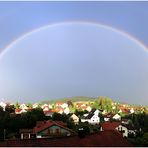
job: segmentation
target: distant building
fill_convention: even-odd
[[[80,119],[79,118],[79,117],[74,114],[73,114],[69,117],[73,119],[71,120],[73,120],[75,124],[78,124]]]
[[[7,104],[3,102],[0,102],[0,105],[3,109],[5,112],[5,108]]]
[[[111,118],[117,120],[121,120],[121,116],[118,114],[116,114]]]
[[[21,104],[19,108],[23,110],[27,110],[28,108],[25,104]]]

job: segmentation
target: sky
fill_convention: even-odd
[[[147,49],[148,43],[148,32],[147,28],[148,24],[148,2],[81,2],[77,1],[73,2],[26,2],[1,2],[0,3],[0,65],[0,99],[5,101],[34,102],[50,99],[54,99],[66,97],[79,96],[97,97],[98,96],[107,96],[112,98],[116,101],[120,101],[137,104],[147,104],[148,92],[147,90],[148,86],[148,53]],[[33,30],[34,31],[25,36],[23,35]],[[104,24],[102,25],[95,25],[97,24]]]

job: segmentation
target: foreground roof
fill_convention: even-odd
[[[109,131],[105,131],[94,134],[88,135],[87,136],[83,138],[79,138],[78,136],[67,137],[61,138],[53,138],[49,139],[49,138],[42,139],[38,139],[20,140],[11,140],[0,143],[0,146],[25,146],[31,147],[35,146],[38,147],[42,146],[47,147],[67,147],[65,146],[74,147],[82,147],[80,146],[87,147],[100,147],[98,146],[104,147],[102,146],[109,147],[107,146],[114,147],[131,147],[132,145],[125,139],[116,131],[108,130]]]

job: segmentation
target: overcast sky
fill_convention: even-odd
[[[146,51],[148,43],[148,32],[147,28],[148,24],[148,2],[0,2],[0,48],[1,52],[0,63],[0,99],[4,98],[5,101],[35,102],[47,99],[52,99],[75,96],[88,96],[92,97],[103,96],[107,96],[112,98],[117,101],[139,104],[147,104],[148,92],[148,51]],[[25,36],[22,36],[27,33],[33,30],[37,30]],[[49,26],[50,24],[61,23],[61,24]],[[13,45],[12,42],[16,40],[17,40]],[[95,25],[97,24],[104,24],[102,25]],[[38,30],[41,26],[43,28]]]

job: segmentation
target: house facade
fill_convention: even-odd
[[[74,114],[73,114],[69,117],[75,122],[73,123],[78,124],[79,122],[79,117]]]
[[[136,129],[133,128],[127,125],[118,125],[120,126],[116,127],[116,131],[117,130],[122,133],[123,137],[128,137],[129,134],[133,134],[135,137],[136,133]]]
[[[74,131],[70,129],[65,126],[62,125],[65,125],[61,123],[63,122],[48,121],[45,121],[41,122],[38,124],[36,126],[33,130],[33,133],[36,134],[37,139],[38,138],[44,138],[57,137],[70,136],[75,135],[75,132]]]
[[[89,115],[81,119],[81,122],[87,122],[91,124],[99,124],[100,122],[100,117],[98,115],[94,114],[89,114]]]

